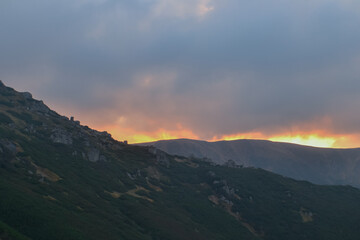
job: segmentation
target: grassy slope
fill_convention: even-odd
[[[230,235],[250,235],[243,229],[233,232],[231,227],[237,224],[235,220],[220,209],[213,211],[212,206],[205,196],[197,194],[195,190],[182,185],[186,183],[174,180],[169,180],[171,176],[164,177],[164,181],[149,180],[163,188],[163,192],[152,191],[143,176],[133,181],[127,176],[127,172],[132,173],[140,169],[146,176],[146,168],[152,165],[161,171],[161,167],[155,165],[153,156],[141,149],[125,149],[117,154],[118,159],[105,163],[91,163],[85,160],[73,158],[61,145],[53,146],[44,142],[35,142],[35,146],[17,141],[24,148],[24,152],[31,152],[31,159],[38,165],[48,169],[60,176],[62,180],[55,182],[46,181],[42,184],[38,175],[27,173],[26,162],[18,162],[14,164],[4,164],[0,170],[1,175],[0,186],[1,196],[7,196],[0,199],[0,218],[21,232],[36,239],[119,239],[119,235],[126,239],[150,239],[150,235],[157,239],[182,239],[186,238],[199,239],[221,239],[222,234],[228,239],[232,239]],[[208,212],[211,216],[223,218],[224,231],[218,236],[217,231],[213,232],[202,225],[207,221],[196,222],[192,220],[192,212],[184,209],[182,205],[191,206],[193,203],[199,205],[204,213]],[[142,186],[152,192],[144,192],[149,198],[154,199],[153,203],[147,200],[126,195],[116,199],[106,192],[115,192],[124,193],[137,187]],[[201,230],[201,234],[194,228],[198,225]],[[179,198],[184,198],[183,202],[178,202]],[[127,162],[131,162],[128,167]]]
[[[319,148],[287,143],[274,142],[262,140],[248,140],[244,139],[229,141],[210,142],[186,139],[178,139],[174,140],[164,140],[151,143],[145,143],[140,145],[152,145],[168,153],[185,156],[194,156],[200,158],[206,157],[217,163],[222,164],[231,159],[240,165],[256,167],[260,168],[299,180],[306,180],[317,184],[338,185],[351,185],[360,188],[360,179],[359,175],[360,167],[360,148],[354,149],[343,149]]]
[[[16,230],[10,227],[6,224],[4,222],[0,221],[0,239],[5,240],[30,240],[29,238],[21,234]]]
[[[196,160],[182,159],[167,156],[169,162],[161,162],[145,148],[125,145],[120,143],[104,144],[96,137],[78,134],[71,146],[49,141],[52,129],[59,126],[76,135],[80,128],[69,121],[59,118],[55,115],[47,116],[31,112],[22,107],[25,99],[7,89],[0,97],[0,140],[15,143],[18,148],[16,153],[8,152],[3,145],[0,154],[0,239],[26,239],[23,235],[36,239],[162,239],[343,239],[358,239],[360,232],[355,223],[360,222],[360,191],[350,187],[332,187],[318,186],[285,178],[262,170],[247,168],[237,169],[210,165]],[[87,151],[89,144],[99,148],[107,161],[90,162],[80,154]],[[53,173],[52,177],[44,178],[37,173],[35,165],[48,173]],[[311,214],[309,222],[304,222],[301,215]],[[31,133],[26,131],[30,125],[37,130]],[[16,123],[12,128],[10,122]]]

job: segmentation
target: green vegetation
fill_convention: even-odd
[[[179,239],[222,239],[226,240],[239,239],[300,239],[359,239],[360,230],[355,223],[360,222],[360,190],[351,187],[329,186],[319,186],[287,178],[258,169],[246,168],[230,168],[222,166],[213,166],[203,161],[172,156],[150,148],[127,145],[116,141],[104,134],[79,125],[56,114],[28,110],[27,104],[33,104],[16,93],[12,94],[0,95],[0,100],[12,96],[18,104],[16,108],[6,107],[0,109],[2,115],[11,114],[16,126],[10,129],[4,120],[0,122],[0,239],[34,239],[38,240],[105,239],[174,240]],[[42,123],[35,125],[31,121],[38,121]]]
[[[21,234],[17,231],[10,227],[6,224],[0,221],[0,239],[5,240],[30,240],[30,239]]]
[[[13,123],[13,122],[10,117],[9,117],[5,114],[0,112],[0,122],[7,124],[12,123]]]

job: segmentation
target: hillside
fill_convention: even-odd
[[[352,187],[330,186],[320,186],[302,181],[297,181],[259,169],[251,168],[231,168],[224,166],[216,166],[195,158],[175,157],[151,147],[132,146],[115,140],[107,132],[99,132],[58,114],[50,109],[41,101],[36,100],[28,93],[20,93],[0,83],[0,240],[23,239],[44,240],[115,239],[173,240],[180,239],[228,240],[237,239],[290,239],[294,240],[311,239],[343,240],[358,239],[360,235],[360,230],[355,223],[360,222],[360,190]]]
[[[283,143],[260,140],[242,140],[228,141],[210,142],[186,139],[179,139],[177,140],[167,140],[150,143],[145,143],[140,145],[152,145],[170,154],[179,155],[188,157],[193,156],[199,158],[207,158],[212,161],[219,164],[223,164],[231,159],[238,165],[249,166],[263,169],[286,176],[300,180],[305,180],[320,184],[350,185],[360,187],[360,149],[341,149],[319,148],[287,143]]]

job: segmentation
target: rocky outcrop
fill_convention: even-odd
[[[0,145],[11,153],[15,155],[17,152],[17,147],[13,142],[6,140],[0,140]]]
[[[51,141],[55,143],[59,143],[67,145],[72,145],[73,141],[71,134],[69,133],[65,130],[60,128],[55,128],[57,129],[54,129],[50,137]]]
[[[100,160],[100,151],[98,149],[94,148],[92,149],[90,149],[87,154],[88,160],[92,162],[96,162]]]
[[[167,169],[170,165],[170,162],[168,158],[166,153],[158,149],[153,147],[149,147],[149,152],[155,155],[156,157],[157,164],[158,163],[162,165],[167,167]]]
[[[13,142],[7,139],[0,139],[0,162],[9,162],[16,158],[16,157],[19,152],[23,152],[23,149],[15,142]]]
[[[88,160],[91,162],[106,161],[106,158],[103,154],[102,156],[100,150],[96,149],[98,148],[91,148],[87,153]]]
[[[21,92],[23,93],[19,93],[26,99],[28,99],[26,100],[32,99],[32,94],[28,92]]]
[[[50,113],[52,111],[42,102],[44,101],[33,100],[31,104],[30,103],[30,107],[29,110],[33,112],[36,112],[46,114]]]

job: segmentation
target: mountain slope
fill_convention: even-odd
[[[223,164],[231,159],[238,165],[257,167],[277,173],[282,175],[301,180],[307,180],[319,184],[336,184],[351,185],[360,187],[360,149],[336,149],[318,148],[286,143],[281,143],[262,140],[243,140],[227,141],[211,142],[183,139],[176,140],[167,140],[150,143],[145,143],[140,145],[152,145],[170,154],[180,155],[188,157],[193,156],[199,158],[208,158],[219,164]]]
[[[223,166],[214,166],[201,160],[175,157],[153,148],[128,145],[113,139],[105,132],[98,132],[60,115],[46,107],[41,101],[34,100],[28,93],[19,93],[0,84],[0,239],[91,239],[218,239],[359,239],[360,230],[355,223],[360,221],[360,190],[350,187],[317,186],[306,182],[297,181],[258,169],[248,168],[230,168]]]

